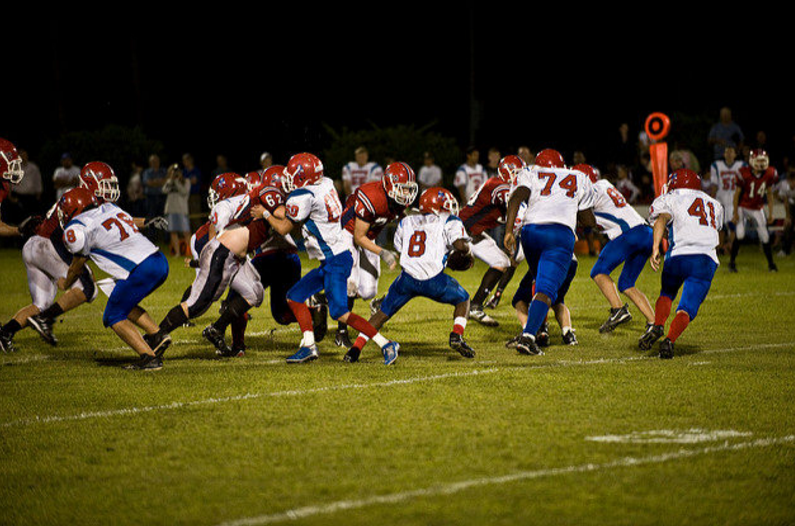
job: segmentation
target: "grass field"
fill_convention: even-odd
[[[199,333],[218,311],[214,308],[193,327],[176,331],[162,371],[140,373],[119,367],[135,357],[100,321],[105,298],[67,314],[56,327],[61,345],[49,348],[30,329],[17,334],[18,354],[0,356],[0,522],[11,524],[435,524],[793,524],[795,516],[795,258],[777,260],[781,272],[770,275],[759,251],[748,245],[740,255],[738,275],[720,268],[701,312],[677,343],[675,360],[662,361],[635,348],[643,323],[638,319],[607,336],[597,332],[609,309],[588,274],[595,259],[584,257],[568,298],[580,346],[564,348],[553,322],[553,346],[541,357],[520,356],[502,345],[519,329],[507,300],[494,314],[502,326],[490,329],[470,323],[467,336],[479,355],[467,361],[446,347],[453,309],[420,299],[410,304],[383,331],[402,344],[400,359],[388,369],[371,343],[359,364],[343,364],[341,350],[325,339],[318,362],[288,366],[283,359],[297,348],[298,328],[276,326],[265,303],[249,325],[249,353],[245,358],[218,360]],[[19,251],[0,250],[0,321],[30,302]],[[173,257],[169,282],[144,304],[158,322],[177,301],[194,274]],[[647,267],[638,285],[655,301],[660,278]],[[473,294],[484,269],[481,265],[457,278]],[[380,283],[385,291],[395,274],[386,272]]]

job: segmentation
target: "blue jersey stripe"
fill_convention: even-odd
[[[109,252],[98,248],[91,249],[91,254],[96,254],[100,256],[104,257],[114,263],[120,267],[125,269],[127,272],[131,272],[137,265],[137,264],[130,260],[120,255]]]
[[[334,256],[333,252],[329,246],[325,241],[322,236],[319,229],[312,219],[308,219],[304,224],[308,231],[316,238],[321,249],[323,253],[326,258],[330,258]]]
[[[625,221],[614,216],[613,215],[601,212],[594,212],[594,216],[595,215],[602,218],[612,222],[616,224],[621,228],[622,232],[626,232],[631,229]]]

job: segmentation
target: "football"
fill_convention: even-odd
[[[455,271],[464,271],[470,269],[474,264],[474,256],[470,253],[466,253],[456,250],[454,250],[449,253],[447,261],[447,267]]]

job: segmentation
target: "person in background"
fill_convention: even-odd
[[[222,174],[231,172],[228,165],[228,160],[226,156],[222,154],[218,154],[216,158],[216,168],[211,172],[212,180],[214,180],[217,176]]]
[[[166,170],[161,167],[159,155],[151,154],[148,160],[149,166],[142,172],[142,181],[146,197],[147,217],[153,217],[162,215],[165,202],[165,197],[162,191],[162,187],[166,180]]]
[[[713,148],[713,160],[718,160],[722,159],[725,148],[731,146],[737,149],[737,151],[742,151],[743,143],[745,138],[740,126],[733,121],[731,109],[727,107],[723,107],[720,111],[719,122],[715,123],[711,128],[708,135],[708,142]]]
[[[522,145],[517,150],[517,155],[525,162],[527,166],[534,164],[535,156],[528,146]]]
[[[172,256],[189,255],[190,227],[188,215],[189,207],[189,200],[192,184],[176,163],[169,167],[166,180],[162,188],[163,193],[166,194],[165,213],[169,224],[168,229],[170,233],[170,252]]]
[[[470,196],[474,194],[486,180],[486,176],[483,167],[479,162],[479,152],[473,145],[466,150],[466,161],[457,169],[454,180],[454,185],[457,189],[459,201],[462,205],[467,203]]]
[[[129,178],[125,193],[125,205],[124,209],[128,211],[133,217],[145,217],[147,212],[146,207],[146,197],[144,191],[141,174],[144,168],[134,161],[131,164],[131,174]]]
[[[488,161],[485,170],[488,178],[497,176],[500,160],[502,159],[501,155],[500,150],[495,147],[491,147],[488,152]]]
[[[36,214],[41,212],[41,197],[43,190],[42,176],[39,167],[34,163],[29,160],[28,152],[23,149],[19,149],[19,155],[22,161],[21,165],[24,172],[24,176],[18,184],[12,185],[12,193],[18,200],[23,209],[30,215]]]
[[[72,157],[68,152],[61,155],[61,166],[56,169],[53,175],[53,181],[56,191],[56,200],[60,200],[61,196],[69,190],[78,187],[80,182],[80,168],[74,165]]]
[[[641,193],[637,186],[632,181],[629,176],[629,169],[625,166],[621,165],[617,167],[617,178],[615,186],[630,204],[634,204],[637,200]]]
[[[196,166],[193,156],[189,153],[185,153],[182,157],[184,178],[190,182],[190,189],[188,214],[194,215],[196,217],[193,221],[193,225],[189,224],[189,231],[191,226],[198,228],[201,224],[203,220],[201,214],[205,203],[202,197],[202,173]]]
[[[268,152],[263,152],[260,157],[259,163],[262,170],[266,170],[268,168],[273,165],[273,159],[272,155]]]
[[[431,152],[425,152],[423,156],[423,165],[420,169],[418,175],[418,179],[420,186],[420,193],[421,193],[428,188],[436,186],[442,186],[442,172],[440,167],[435,164],[435,160]]]
[[[793,241],[795,241],[795,229],[793,225],[793,214],[795,214],[795,166],[787,172],[787,178],[780,182],[777,188],[778,199],[785,205],[786,215],[780,252],[776,255],[780,257],[790,256],[792,249]]]

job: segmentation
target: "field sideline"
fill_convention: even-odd
[[[61,344],[49,348],[29,328],[16,335],[17,354],[0,354],[0,519],[3,524],[416,524],[792,524],[795,517],[795,258],[776,258],[780,273],[769,274],[759,249],[748,244],[738,257],[738,275],[721,266],[702,310],[677,343],[675,360],[663,361],[635,347],[644,325],[633,305],[634,322],[606,336],[597,332],[608,313],[607,304],[587,275],[596,259],[581,256],[578,274],[567,297],[580,346],[563,348],[556,324],[551,320],[553,346],[541,357],[523,357],[503,346],[519,329],[508,300],[521,279],[518,272],[500,308],[490,312],[502,326],[488,329],[470,321],[466,337],[479,354],[467,361],[446,346],[453,308],[422,300],[411,302],[382,332],[402,344],[400,359],[387,369],[376,347],[369,343],[359,364],[342,363],[343,350],[333,345],[333,321],[316,363],[286,365],[300,338],[297,326],[281,327],[271,320],[267,298],[249,325],[249,352],[245,358],[219,360],[199,334],[218,314],[215,306],[192,327],[175,331],[161,371],[136,373],[119,367],[136,357],[100,320],[106,297],[65,315],[55,329]],[[0,250],[0,323],[30,301],[19,250]],[[195,273],[171,257],[171,273],[165,285],[143,304],[158,322],[177,301]],[[647,266],[637,285],[654,301],[659,291],[659,276]],[[485,268],[480,262],[472,271],[454,274],[472,295]],[[384,293],[397,273],[384,272],[379,288]],[[366,304],[359,302],[355,311],[367,316]]]

